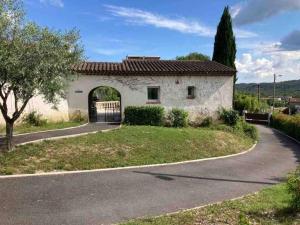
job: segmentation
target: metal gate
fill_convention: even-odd
[[[120,101],[106,101],[104,102],[95,102],[95,106],[97,115],[97,122],[116,122],[116,123],[121,121],[121,114],[120,105]]]
[[[245,113],[245,119],[247,122],[263,124],[269,124],[270,120],[270,114],[268,113]]]

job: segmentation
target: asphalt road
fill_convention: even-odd
[[[114,129],[119,127],[119,124],[113,124],[93,123],[88,123],[88,124],[71,128],[61,129],[46,131],[37,132],[25,134],[19,134],[14,136],[13,139],[13,143],[17,145],[23,143],[37,141],[42,139],[57,138],[69,136],[82,134],[95,132],[110,129]],[[5,138],[0,136],[0,146],[1,148],[1,143],[3,144],[5,140]]]
[[[198,206],[240,196],[280,182],[286,174],[297,166],[300,155],[300,145],[284,136],[266,127],[258,126],[262,138],[254,150],[243,155],[229,158],[178,165],[122,170],[95,172],[76,174],[58,175],[0,179],[0,225],[93,225],[114,223],[132,218],[144,216],[152,216]]]

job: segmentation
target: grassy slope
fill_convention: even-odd
[[[14,130],[14,134],[18,134],[34,132],[49,130],[59,129],[71,127],[76,126],[78,126],[86,122],[79,122],[67,121],[65,122],[49,122],[46,124],[42,126],[33,126],[25,124],[19,124],[15,126]],[[4,135],[5,133],[5,126],[0,125],[0,135]]]
[[[15,151],[0,155],[0,174],[25,173],[33,173],[37,171],[70,170],[76,170],[117,167],[136,165],[164,163],[226,155],[236,153],[248,149],[254,142],[252,139],[240,136],[232,133],[204,128],[199,129],[191,128],[178,129],[173,128],[138,126],[127,126],[113,132],[92,134],[84,136],[53,141],[45,141],[41,143],[22,146],[17,147]]]
[[[291,196],[289,195],[285,184],[280,184],[263,190],[257,194],[250,195],[239,200],[229,201],[225,201],[220,204],[216,204],[197,209],[179,212],[174,214],[152,218],[139,219],[123,223],[123,225],[162,225],[166,224],[171,225],[187,225],[185,224],[194,225],[198,224],[209,225],[245,225],[252,224],[269,225],[273,224],[287,225],[300,224],[300,216],[294,213],[289,207],[289,203]]]

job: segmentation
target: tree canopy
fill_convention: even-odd
[[[196,52],[192,52],[185,56],[178,56],[177,55],[176,60],[201,60],[205,61],[210,60],[210,57],[201,53]]]
[[[235,66],[236,50],[236,46],[235,39],[232,26],[232,21],[228,5],[224,10],[220,21],[217,28],[217,32],[215,36],[215,39],[213,56],[212,60],[223,64],[233,68],[237,68]]]
[[[41,27],[34,23],[30,22],[26,22],[25,14],[23,8],[22,2],[18,0],[2,0],[0,3],[0,97],[0,110],[6,122],[7,140],[10,142],[14,122],[20,117],[30,99],[37,95],[42,95],[46,102],[56,105],[61,98],[65,97],[65,89],[73,75],[72,66],[81,60],[83,55],[83,50],[79,42],[79,33],[75,30],[64,32],[52,30],[46,27]],[[13,95],[14,106],[14,110],[11,114],[8,109],[7,100],[10,95]],[[11,143],[8,143],[8,148],[11,148]]]

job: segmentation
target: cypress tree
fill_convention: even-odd
[[[223,14],[219,23],[215,37],[214,49],[213,56],[212,60],[220,63],[235,69],[236,46],[235,39],[232,27],[232,21],[228,6],[226,6],[223,12]],[[235,84],[237,80],[237,78],[235,74],[234,81],[234,89],[235,91]]]

